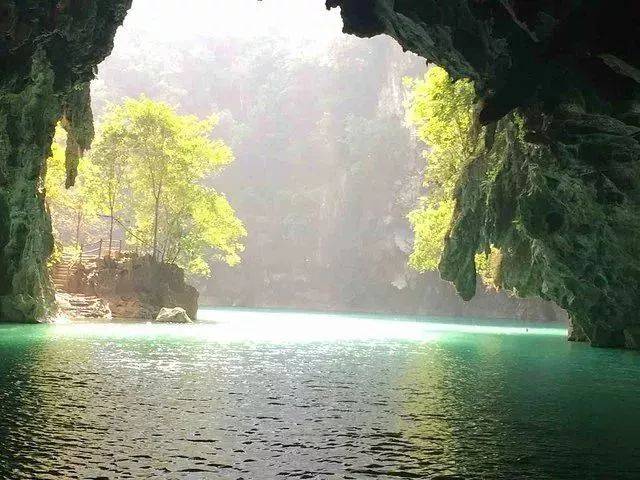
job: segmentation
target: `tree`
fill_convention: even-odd
[[[108,114],[106,120],[90,152],[90,158],[93,164],[99,172],[99,176],[95,175],[91,177],[90,185],[94,203],[98,212],[107,216],[109,220],[108,249],[108,255],[111,255],[115,222],[121,215],[126,205],[127,191],[129,184],[129,170],[126,157],[117,148],[125,133],[123,125]]]
[[[215,259],[226,263],[231,266],[237,265],[241,260],[239,254],[243,249],[243,245],[238,240],[247,234],[241,221],[236,217],[233,209],[224,196],[206,188],[197,186],[184,192],[189,198],[188,202],[171,204],[167,209],[163,249],[163,255],[169,262],[175,262],[180,259],[188,271],[207,277],[210,273],[210,269],[207,259],[210,255],[209,251],[213,249]],[[185,216],[185,210],[189,210]]]
[[[78,167],[78,174],[74,187],[65,188],[67,174],[65,154],[67,134],[62,127],[58,125],[51,150],[52,154],[47,161],[47,173],[45,177],[45,188],[47,203],[52,215],[54,230],[58,232],[62,231],[71,232],[76,246],[80,245],[84,227],[93,223],[95,219],[96,205],[93,193],[93,187],[98,181],[98,172],[95,166],[87,156],[80,159]]]
[[[244,249],[239,240],[247,234],[225,197],[213,189],[202,186],[203,180],[219,172],[233,161],[233,152],[221,141],[208,138],[218,121],[214,116],[202,121],[193,116],[181,116],[169,105],[142,97],[135,99],[128,99],[122,105],[113,107],[107,116],[93,156],[104,159],[98,163],[110,173],[105,198],[110,215],[114,217],[121,205],[124,193],[123,179],[127,178],[129,209],[132,213],[133,229],[130,234],[134,243],[151,246],[152,255],[157,260],[175,262],[193,273],[208,275],[210,270],[204,254],[211,247],[218,252],[216,257],[231,265],[240,262],[239,253]]]
[[[473,157],[478,154],[481,143],[478,130],[473,128],[475,91],[471,81],[464,79],[454,82],[443,68],[431,67],[423,79],[404,79],[409,91],[407,106],[408,123],[416,130],[418,136],[429,148],[423,153],[427,161],[424,179],[427,194],[421,198],[419,207],[410,213],[408,217],[415,233],[414,248],[409,261],[411,266],[421,272],[437,269],[444,247],[444,239],[449,230],[455,205],[454,193],[461,175]],[[490,280],[492,261],[488,258],[476,257],[476,266],[485,280]],[[498,251],[492,251],[489,255],[498,255]]]

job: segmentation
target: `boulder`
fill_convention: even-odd
[[[160,311],[156,318],[155,317],[155,322],[160,323],[192,323],[192,321],[183,308],[179,307],[172,308],[168,308],[164,307]]]

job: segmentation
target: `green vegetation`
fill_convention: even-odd
[[[214,116],[202,121],[193,116],[181,116],[167,104],[140,97],[111,108],[99,129],[97,140],[88,155],[80,161],[79,172],[75,188],[67,190],[61,188],[64,171],[64,156],[61,144],[54,144],[48,164],[47,197],[55,222],[63,228],[62,219],[70,217],[72,212],[77,220],[75,241],[79,244],[81,224],[85,219],[97,223],[98,218],[108,219],[108,249],[110,253],[116,224],[124,230],[129,245],[150,253],[156,260],[177,264],[193,274],[207,276],[211,274],[210,260],[219,260],[231,265],[239,264],[243,245],[239,242],[246,234],[245,228],[224,196],[214,189],[201,185],[204,181],[219,172],[233,161],[233,152],[222,141],[209,138],[218,121]]]
[[[423,153],[427,161],[424,180],[427,195],[420,198],[420,206],[411,212],[408,217],[415,233],[414,248],[409,260],[410,266],[421,272],[437,270],[445,247],[445,240],[451,228],[456,201],[456,189],[471,161],[482,152],[484,145],[480,129],[474,127],[475,93],[473,83],[466,79],[453,81],[445,70],[439,67],[431,67],[423,79],[405,78],[405,85],[409,90],[407,105],[407,121],[415,129],[418,136],[429,148]],[[487,284],[493,285],[494,272],[500,258],[500,251],[491,245],[484,254],[475,255],[475,269]]]
[[[487,283],[524,297],[536,297],[554,301],[570,313],[579,339],[585,332],[593,345],[616,346],[625,344],[626,315],[615,313],[632,311],[634,307],[629,292],[637,290],[635,276],[638,269],[638,216],[629,212],[626,191],[630,186],[619,181],[620,164],[634,171],[638,168],[614,158],[605,166],[602,151],[604,134],[596,133],[580,136],[587,130],[615,132],[622,137],[629,128],[600,117],[569,109],[556,117],[558,136],[564,146],[559,148],[529,142],[521,110],[515,110],[496,122],[481,128],[474,125],[473,86],[465,81],[452,82],[444,71],[433,68],[424,80],[407,81],[412,89],[408,104],[410,122],[416,127],[419,137],[428,145],[426,177],[428,196],[410,216],[416,235],[411,265],[421,271],[437,268],[443,278],[454,283],[461,297],[468,300],[476,294],[477,274]],[[577,144],[582,155],[591,155],[600,163],[585,166],[575,155],[577,151]],[[623,159],[627,151],[621,148],[618,153]],[[617,238],[615,232],[626,232]]]
[[[53,217],[54,235],[58,239],[61,231],[69,232],[68,238],[76,244],[80,243],[82,232],[95,225],[97,209],[93,192],[95,185],[100,183],[98,177],[100,173],[88,158],[84,158],[78,165],[78,174],[73,188],[65,188],[67,177],[66,157],[65,152],[68,136],[66,132],[62,127],[58,125],[51,149],[52,153],[47,162],[46,166],[45,187],[47,203]]]
[[[206,301],[242,305],[324,308],[329,304],[336,309],[414,309],[424,298],[425,277],[401,291],[391,283],[407,273],[405,248],[410,235],[405,218],[420,187],[415,143],[403,124],[402,77],[425,71],[423,59],[403,53],[390,39],[381,37],[368,41],[338,34],[329,48],[300,56],[298,45],[283,37],[233,39],[233,43],[211,31],[206,41],[191,38],[172,43],[163,38],[147,38],[142,49],[134,42],[122,42],[102,68],[92,87],[94,111],[101,116],[109,103],[125,97],[136,97],[144,90],[155,99],[161,99],[204,118],[211,110],[219,113],[220,123],[215,130],[232,148],[237,160],[225,173],[220,187],[229,197],[249,231],[241,269],[218,268],[214,280],[196,283]]]

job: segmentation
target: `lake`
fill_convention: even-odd
[[[563,327],[477,321],[472,326],[456,320],[265,311],[203,309],[196,325],[158,325],[135,323],[31,325],[0,325],[0,479],[96,478],[262,479],[635,479],[640,478],[640,355],[636,352],[596,349],[566,342]]]

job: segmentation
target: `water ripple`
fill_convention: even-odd
[[[435,339],[357,338],[296,342],[262,342],[202,338],[143,327],[147,334],[124,335],[40,329],[37,336],[26,326],[22,337],[15,332],[0,337],[0,478],[15,479],[103,478],[232,479],[510,479],[635,478],[640,466],[637,432],[640,425],[640,357],[571,346],[553,335],[499,335],[494,332],[445,334]],[[376,329],[387,333],[389,324]]]

